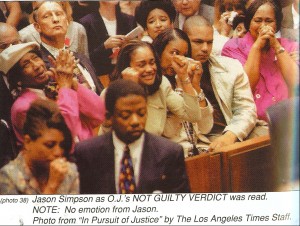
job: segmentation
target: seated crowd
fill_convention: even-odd
[[[282,8],[280,0],[215,0],[213,5],[208,5],[199,0],[190,1],[170,0],[150,0],[146,1],[122,1],[100,1],[84,7],[76,2],[60,1],[46,1],[28,2],[31,10],[27,26],[18,27],[18,20],[13,22],[0,11],[0,117],[11,129],[18,155],[0,159],[12,160],[0,162],[0,194],[88,194],[143,193],[162,192],[166,193],[191,192],[183,159],[204,152],[217,152],[226,146],[269,133],[267,109],[279,102],[299,95],[299,42],[291,30],[299,29],[299,0],[295,0],[289,5]],[[72,10],[82,17],[72,18]],[[0,149],[9,148],[1,143]],[[10,6],[12,16],[15,8]],[[285,26],[289,21],[293,27]]]

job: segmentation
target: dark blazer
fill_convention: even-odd
[[[109,58],[112,53],[112,49],[105,49],[104,43],[109,37],[108,33],[103,20],[98,11],[89,14],[80,19],[80,23],[85,27],[88,39],[88,43],[89,55],[92,63],[96,70],[97,76],[105,74],[109,74],[113,71],[114,67],[111,63],[111,58]],[[116,9],[117,30],[116,35],[125,35],[137,26],[134,17],[120,12]]]
[[[13,99],[9,89],[8,88],[5,82],[2,74],[1,73],[3,72],[0,72],[0,119],[3,119],[11,124],[11,113],[10,113],[13,102]]]
[[[96,88],[96,93],[99,95],[102,91],[104,88],[103,86],[97,77],[95,73],[95,70],[90,61],[87,57],[82,54],[77,53],[73,52],[76,59],[80,59],[79,60],[80,65],[86,69],[89,73],[95,84]],[[48,68],[52,66],[49,61],[48,57],[49,55],[53,57],[53,56],[42,44],[41,47],[40,45],[41,49],[42,58]]]
[[[136,193],[153,193],[153,191],[160,191],[164,193],[183,193],[190,192],[188,178],[186,173],[183,152],[183,150],[181,146],[166,139],[146,132],[145,135],[145,141],[142,155],[139,182]],[[80,193],[85,194],[116,194],[115,178],[114,147],[112,137],[112,131],[101,136],[77,143],[75,147],[75,156],[80,176]]]

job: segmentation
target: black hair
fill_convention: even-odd
[[[183,31],[177,28],[173,28],[175,29],[167,29],[163,31],[154,39],[153,43],[152,43],[161,61],[161,58],[162,54],[169,42],[177,39],[178,38],[183,40],[187,43],[188,47],[187,57],[191,57],[191,44],[189,39],[186,33]],[[166,76],[166,77],[169,81],[171,83],[173,90],[174,88],[175,90],[176,82],[175,76]]]
[[[244,23],[245,19],[245,16],[243,15],[237,15],[233,20],[232,26],[233,30],[235,30],[237,26],[241,23]]]
[[[140,5],[135,9],[135,18],[138,23],[145,29],[147,28],[147,19],[150,12],[155,9],[160,9],[167,13],[172,23],[174,22],[176,15],[176,11],[174,6],[170,0],[149,0],[147,1],[142,1]]]
[[[250,27],[250,23],[259,7],[260,7],[265,4],[269,4],[274,9],[276,24],[276,32],[278,32],[279,31],[281,27],[281,23],[283,18],[282,10],[280,2],[275,0],[256,0],[251,3],[246,12],[244,25],[246,30],[248,31]]]
[[[69,153],[72,147],[72,141],[73,141],[71,133],[57,105],[54,101],[38,99],[31,103],[30,107],[27,112],[25,122],[23,128],[23,135],[29,135],[32,140],[35,140],[42,135],[41,133],[43,129],[48,128],[53,128],[58,130],[62,132],[64,137],[64,141],[62,147],[64,150],[64,156],[68,158],[69,157]]]
[[[234,9],[237,10],[241,10],[245,15],[246,10],[246,6],[247,0],[215,0],[214,3],[214,10],[215,10],[214,14],[214,19],[215,21],[219,21],[221,14],[228,10],[229,11],[233,11]]]
[[[152,42],[154,48],[160,59],[161,61],[161,56],[165,48],[169,43],[169,42],[177,39],[178,38],[184,40],[188,45],[188,51],[186,57],[191,57],[191,45],[190,40],[185,32],[177,28],[171,29],[173,28],[168,28],[160,33],[154,40],[153,43]]]
[[[158,90],[162,80],[162,72],[159,59],[152,45],[148,43],[142,41],[136,40],[130,40],[122,47],[118,55],[117,62],[115,68],[113,72],[110,76],[110,80],[113,81],[118,79],[122,79],[122,71],[128,67],[130,67],[131,58],[134,51],[139,48],[142,47],[146,47],[150,49],[153,52],[157,69],[155,80],[153,84],[149,86],[144,87],[148,95],[152,95],[153,94]]]
[[[129,80],[122,79],[111,82],[106,91],[105,96],[105,103],[106,109],[108,114],[112,115],[114,113],[115,105],[118,99],[122,97],[125,97],[131,95],[136,95],[144,97],[146,101],[147,100],[147,96],[145,91],[142,86],[137,83],[130,80]]]

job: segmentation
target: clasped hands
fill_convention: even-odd
[[[49,68],[50,78],[51,76],[56,83],[57,83],[59,89],[60,88],[72,88],[76,90],[77,90],[78,82],[77,84],[77,79],[73,77],[73,73],[74,69],[78,63],[79,61],[80,60],[75,60],[73,53],[68,50],[60,50],[58,55],[55,60],[52,56],[48,56],[48,58],[53,67]]]
[[[270,47],[276,50],[279,46],[280,48],[280,44],[275,35],[275,31],[271,26],[267,25],[262,25],[259,29],[258,36],[255,42],[256,45],[261,49],[268,47]]]

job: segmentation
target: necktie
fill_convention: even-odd
[[[121,165],[119,179],[119,190],[121,194],[131,194],[135,192],[136,185],[135,182],[133,166],[132,161],[130,154],[130,151],[128,146],[126,146],[124,151],[123,156],[121,161]]]

